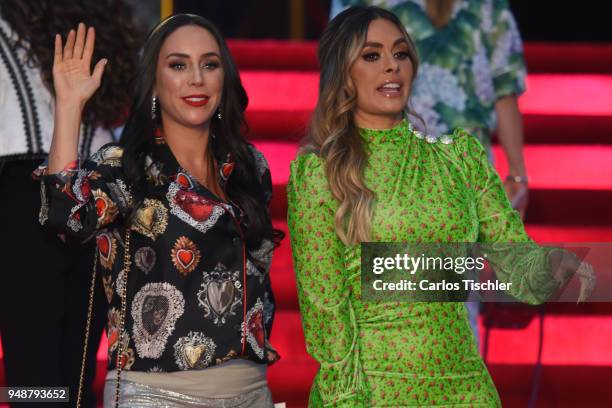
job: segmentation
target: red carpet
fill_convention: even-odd
[[[531,180],[530,203],[527,220],[527,231],[538,242],[612,242],[612,45],[568,44],[538,44],[526,44],[526,55],[529,68],[528,91],[519,101],[524,115],[526,138],[525,158]],[[234,41],[229,42],[250,99],[247,115],[250,139],[265,153],[272,168],[275,195],[272,210],[276,226],[285,230],[286,201],[285,188],[289,173],[289,163],[294,157],[318,93],[316,44],[275,41]],[[568,303],[545,305],[542,378],[537,407],[609,407],[612,391],[608,381],[612,376],[612,303],[590,303],[578,305]],[[285,240],[275,254],[271,273],[278,309],[272,340],[284,358],[269,370],[269,381],[276,401],[286,401],[289,407],[305,407],[311,382],[318,365],[306,354],[297,302],[289,241]],[[529,398],[537,352],[539,330],[537,314],[532,308],[526,312],[529,323],[522,329],[491,329],[487,362],[505,407],[525,407]],[[100,350],[96,388],[100,396],[105,368],[105,340]],[[496,168],[504,176],[507,167],[500,151],[495,148]],[[612,278],[612,265],[599,272],[604,281]],[[0,383],[5,378],[0,371]]]
[[[612,70],[612,44],[555,43],[525,43],[524,48],[529,73],[598,73],[609,74]],[[316,71],[318,68],[316,56],[317,42],[299,42],[276,40],[263,40],[259,41],[243,40],[229,40],[228,45],[240,69],[277,70],[311,70]]]
[[[612,77],[604,75],[566,74],[530,74],[527,79],[527,91],[519,100],[521,111],[527,115],[536,114],[581,116],[612,116]],[[241,77],[250,99],[249,110],[258,111],[311,111],[315,106],[318,94],[319,76],[317,72],[289,71],[282,72],[268,71],[245,71],[241,71]]]
[[[527,92],[519,99],[520,107],[524,115],[527,143],[572,143],[577,144],[590,143],[611,144],[610,131],[612,124],[612,76],[588,74],[529,74],[527,82]],[[240,74],[250,99],[247,115],[252,139],[267,139],[298,140],[302,137],[311,112],[316,103],[318,92],[318,73],[305,71],[286,71],[246,70]]]

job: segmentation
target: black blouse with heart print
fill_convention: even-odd
[[[235,358],[245,358],[260,363],[272,363],[279,357],[268,341],[274,315],[274,303],[269,274],[273,243],[265,239],[257,250],[248,250],[242,237],[239,208],[231,202],[225,202],[201,185],[178,164],[167,144],[157,141],[153,154],[146,157],[146,190],[144,198],[131,222],[129,248],[131,264],[127,279],[127,303],[121,361],[124,370],[164,372],[205,368]],[[122,286],[124,281],[124,245],[123,224],[130,213],[133,202],[121,165],[122,148],[113,143],[103,147],[79,168],[75,162],[58,174],[47,174],[43,166],[37,171],[42,177],[40,223],[82,239],[95,236],[97,244],[97,267],[109,304],[107,333],[108,337],[108,369],[115,369],[118,350]],[[268,206],[271,198],[272,186],[269,168],[263,154],[252,148],[258,174]],[[228,160],[217,164],[222,189],[231,174],[234,163]]]

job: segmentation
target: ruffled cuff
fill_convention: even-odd
[[[74,172],[78,170],[78,166],[79,160],[77,159],[67,164],[61,172],[54,174],[64,181],[64,183],[68,181],[70,177]],[[48,170],[48,159],[44,159],[46,160],[36,168],[31,174],[32,178],[35,180],[41,180],[45,177],[51,177],[55,175],[53,174],[49,175]]]
[[[267,364],[270,365],[274,364],[282,358],[281,356],[274,347],[270,344],[268,340],[266,340],[264,349],[265,351],[265,356]]]
[[[79,169],[78,160],[76,160],[67,164],[61,172],[53,174],[49,174],[47,160],[31,173],[33,178],[41,181],[41,208],[39,214],[39,221],[41,225],[46,225],[50,219],[52,225],[63,229],[63,225],[68,227],[70,231],[76,233],[80,232],[83,228],[81,217],[79,212],[81,208],[89,202],[91,190],[86,170]],[[53,210],[51,215],[50,211],[51,206]]]
[[[370,400],[370,394],[361,365],[359,354],[359,347],[355,344],[353,352],[349,353],[344,360],[331,363],[321,363],[316,383],[323,407],[368,407]]]

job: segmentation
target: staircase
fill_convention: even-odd
[[[526,44],[526,55],[530,72],[527,92],[520,100],[526,135],[525,157],[530,180],[530,205],[526,222],[529,234],[538,242],[612,242],[612,46],[599,45],[545,44]],[[287,233],[285,189],[289,174],[289,164],[295,155],[317,97],[318,81],[315,43],[298,43],[279,41],[234,41],[229,42],[250,100],[247,116],[250,140],[265,154],[271,166],[274,188],[272,211],[275,226]],[[608,303],[546,305],[543,336],[542,373],[537,407],[601,407],[610,405],[612,390],[608,382],[612,375],[612,305]],[[297,301],[297,295],[289,239],[285,239],[274,255],[271,272],[277,305],[277,313],[271,340],[282,356],[282,360],[270,368],[268,379],[276,402],[285,401],[288,407],[306,407],[311,382],[317,370],[317,364],[306,353]],[[490,333],[487,362],[505,407],[525,407],[529,398],[538,345],[538,318],[534,315],[530,322],[521,329],[493,329]],[[95,387],[101,400],[106,354],[105,338],[100,346]],[[498,172],[505,176],[507,167],[500,148],[494,150]],[[599,277],[612,277],[612,264],[605,270],[598,270]],[[0,371],[0,382],[5,378]]]

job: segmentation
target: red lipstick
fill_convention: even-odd
[[[194,95],[189,95],[182,98],[185,102],[191,106],[196,107],[200,107],[204,106],[208,103],[209,97],[208,95],[202,94],[198,94]]]

